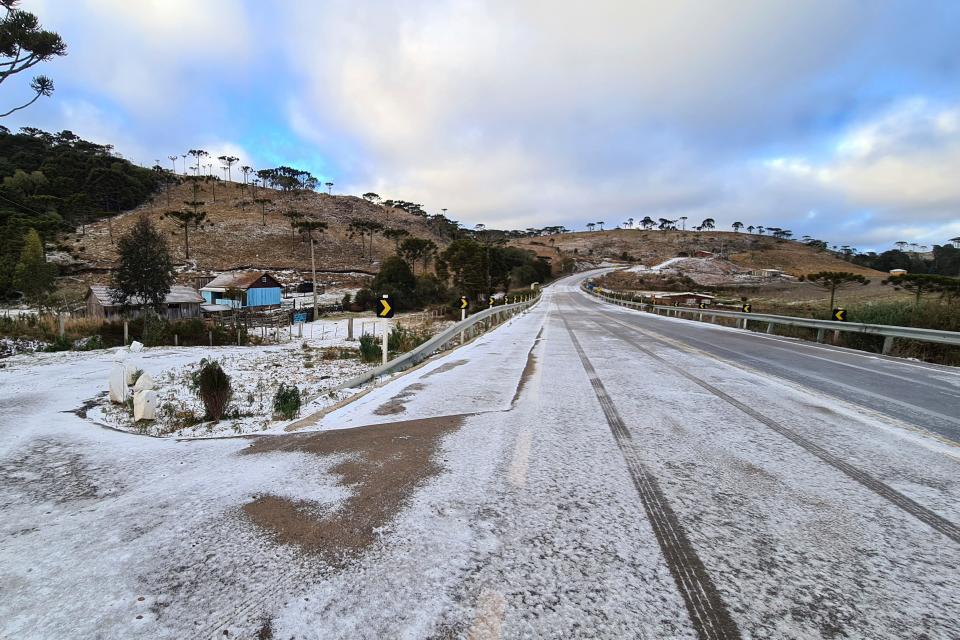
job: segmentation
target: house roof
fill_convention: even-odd
[[[203,298],[195,289],[185,286],[174,285],[165,298],[165,304],[177,304],[200,303],[204,302]],[[111,292],[110,288],[104,285],[91,285],[88,294],[96,297],[101,306],[106,307],[120,307],[120,303],[114,301]],[[132,297],[128,303],[131,306],[138,306],[143,304],[143,300],[138,297]]]
[[[263,271],[248,271],[244,272],[226,272],[220,274],[201,288],[201,291],[224,291],[232,288],[244,290],[248,289],[262,277],[266,276],[275,282],[280,286],[274,277],[267,272]]]

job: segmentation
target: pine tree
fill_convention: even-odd
[[[125,308],[129,308],[134,298],[138,298],[146,308],[151,308],[159,313],[163,310],[165,299],[174,281],[174,273],[169,249],[163,237],[146,217],[140,217],[129,233],[121,238],[118,243],[119,259],[118,265],[113,275],[112,288],[113,299]]]
[[[21,292],[26,299],[34,304],[41,304],[45,296],[54,289],[57,270],[56,265],[46,262],[43,246],[39,235],[36,230],[30,229],[24,237],[24,245],[14,272],[14,287]]]

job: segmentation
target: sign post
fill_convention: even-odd
[[[847,320],[847,312],[845,308],[833,308],[833,318],[835,321],[846,322]],[[835,329],[833,339],[835,343],[839,342],[840,336],[840,331]]]
[[[750,303],[743,303],[741,309],[741,313],[751,313],[752,307]],[[742,328],[745,329],[747,328],[747,322],[748,322],[746,318],[744,318],[742,324]]]
[[[388,360],[388,346],[389,318],[393,318],[394,311],[387,294],[383,294],[382,298],[378,301],[379,303],[378,317],[382,318],[382,363],[386,364]]]
[[[461,296],[460,300],[461,318],[461,322],[465,320],[467,315],[467,311],[469,307],[469,301],[467,297]],[[465,332],[462,330],[460,333],[460,343],[461,345],[465,344]]]

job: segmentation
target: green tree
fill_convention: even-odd
[[[209,153],[207,151],[200,149],[192,149],[188,151],[188,154],[196,158],[196,175],[198,178],[201,174],[200,167],[200,162],[203,156],[209,156]]]
[[[830,292],[829,311],[832,318],[832,311],[834,308],[836,293],[839,290],[869,284],[869,280],[864,275],[847,272],[840,272],[825,271],[801,276],[799,280],[804,281],[818,288]]]
[[[732,228],[733,228],[735,232],[739,232],[742,227],[744,226],[742,222],[737,221],[732,224]]]
[[[33,304],[42,305],[44,299],[54,289],[57,272],[57,266],[46,261],[42,242],[36,230],[30,229],[24,237],[24,244],[14,274],[14,287],[21,292],[26,299]]]
[[[454,285],[464,293],[475,299],[484,299],[485,295],[489,290],[487,279],[487,253],[483,245],[471,239],[462,238],[452,241],[440,256],[452,275]]]
[[[314,320],[318,319],[319,313],[316,268],[314,245],[314,233],[323,233],[328,227],[327,223],[319,220],[311,219],[302,219],[292,223],[296,230],[307,235],[310,244],[312,277],[313,300],[314,314]]]
[[[897,276],[892,276],[882,281],[882,284],[892,286],[897,290],[905,290],[913,293],[915,297],[915,306],[919,306],[922,295],[930,293],[939,293],[945,298],[953,299],[960,295],[960,279],[941,275],[911,273]]]
[[[399,254],[400,248],[400,244],[402,240],[410,235],[409,231],[402,229],[387,228],[383,231],[383,235],[386,239],[395,241],[395,249]]]
[[[407,238],[399,245],[398,254],[404,258],[413,268],[414,274],[417,261],[422,261],[424,270],[432,256],[436,253],[437,249],[436,243],[428,239],[414,237],[412,238]]]
[[[6,12],[0,24],[0,85],[10,77],[52,58],[66,55],[66,45],[57,33],[42,29],[37,18],[34,14],[16,8],[19,0],[0,0],[0,5]],[[55,88],[51,79],[43,75],[38,75],[31,80],[30,87],[35,93],[34,97],[27,102],[0,115],[4,117],[29,106],[42,96],[50,96]]]
[[[415,307],[417,302],[415,292],[417,283],[409,264],[399,256],[390,256],[384,260],[379,271],[372,284],[372,288],[378,298],[383,294],[390,295],[392,304],[399,309],[407,309]]]
[[[227,173],[227,181],[231,183],[232,179],[231,171],[233,164],[239,161],[238,157],[224,155],[218,157],[222,164],[226,169]]]
[[[112,295],[114,300],[126,309],[136,300],[144,305],[144,309],[151,309],[157,313],[163,312],[165,299],[174,281],[174,274],[172,262],[168,247],[163,237],[145,216],[140,216],[129,233],[119,239],[118,244],[119,259],[112,278]]]

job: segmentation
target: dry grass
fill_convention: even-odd
[[[198,199],[205,202],[201,210],[206,211],[211,225],[204,230],[190,232],[190,256],[196,270],[216,271],[252,267],[274,270],[289,269],[310,270],[310,247],[300,236],[292,233],[289,219],[282,214],[292,209],[328,222],[329,230],[317,236],[316,251],[319,270],[376,272],[376,265],[362,255],[359,238],[349,238],[347,227],[354,218],[376,220],[389,227],[406,229],[413,235],[437,239],[426,226],[423,218],[395,209],[387,209],[353,196],[332,196],[317,193],[285,194],[269,189],[258,189],[257,197],[270,200],[266,207],[266,225],[262,225],[261,206],[253,203],[248,189],[245,193],[240,184],[220,181],[216,186],[216,203],[213,202],[213,187],[211,183],[201,183]],[[116,261],[116,248],[110,241],[110,226],[115,238],[127,231],[141,213],[146,215],[167,235],[175,262],[186,264],[183,237],[173,222],[163,219],[163,212],[185,208],[184,202],[193,199],[191,184],[185,183],[171,188],[169,196],[162,192],[156,195],[154,202],[115,217],[111,221],[103,220],[87,227],[86,234],[69,236],[64,243],[91,268],[110,269]],[[393,254],[395,244],[378,236],[374,241],[374,260]]]
[[[648,266],[652,266],[683,253],[690,255],[699,250],[717,253],[721,251],[733,262],[752,269],[778,268],[792,275],[798,275],[827,270],[876,275],[881,273],[842,260],[830,253],[812,248],[797,242],[781,241],[769,236],[718,231],[665,231],[614,230],[601,232],[582,232],[518,240],[514,244],[533,250],[539,255],[550,257],[556,265],[565,257],[586,260],[620,259],[625,252],[632,259]]]

